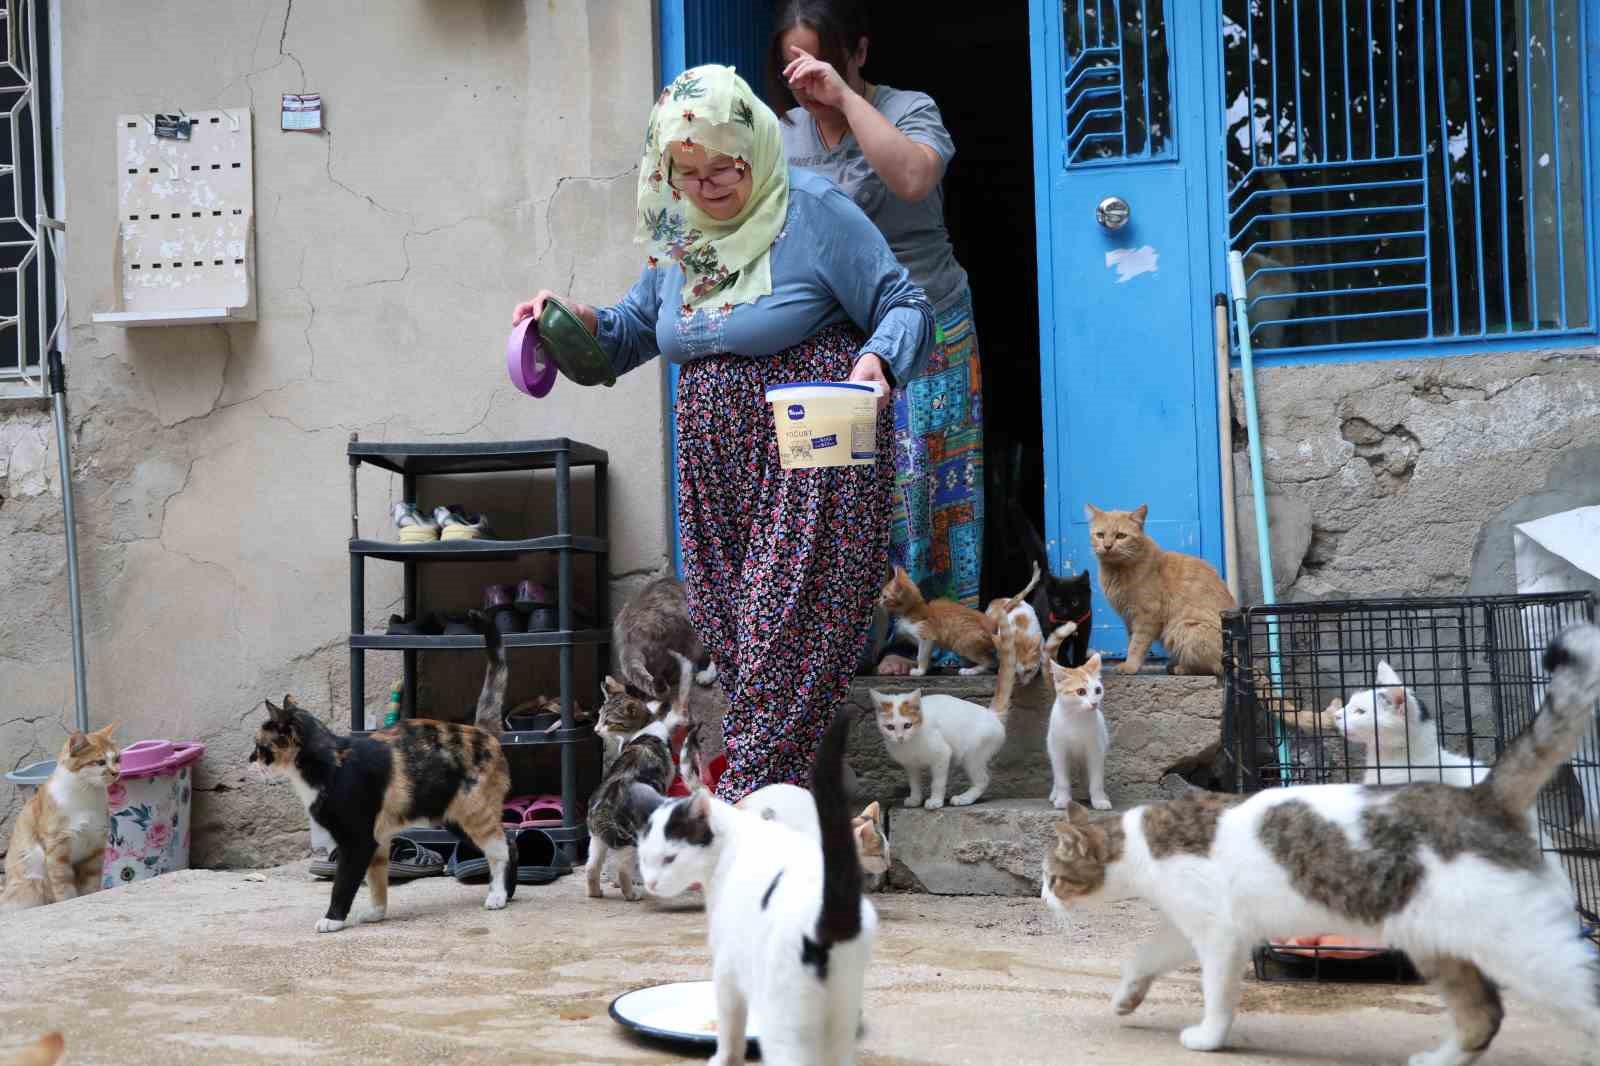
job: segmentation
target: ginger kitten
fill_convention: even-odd
[[[120,753],[111,739],[115,723],[93,733],[73,732],[62,745],[54,772],[29,800],[14,825],[5,863],[6,884],[0,899],[0,911],[21,910],[59,902],[95,892],[101,887],[104,849],[110,824],[106,790],[120,774]]]
[[[996,659],[995,640],[996,622],[984,613],[946,599],[924,600],[920,590],[903,568],[897,566],[880,593],[880,605],[896,618],[899,631],[918,643],[917,665],[910,671],[911,676],[923,676],[927,673],[933,647],[938,644],[975,664],[960,670],[963,675],[979,674],[992,669]]]
[[[1161,911],[1160,928],[1127,961],[1111,1006],[1120,1015],[1135,1011],[1159,976],[1199,960],[1205,1011],[1201,1022],[1181,1031],[1180,1042],[1191,1051],[1212,1051],[1227,1044],[1251,947],[1262,940],[1333,934],[1357,943],[1401,949],[1437,985],[1456,1027],[1440,1048],[1411,1057],[1414,1066],[1467,1066],[1485,1053],[1504,1017],[1500,989],[1551,1008],[1588,1033],[1591,1048],[1600,1037],[1600,984],[1592,947],[1577,935],[1571,884],[1559,865],[1542,854],[1529,817],[1534,797],[1575,751],[1593,723],[1600,692],[1600,627],[1580,624],[1559,635],[1544,656],[1551,678],[1541,711],[1480,783],[1462,787],[1432,782],[1377,786],[1350,784],[1271,788],[1248,797],[1199,792],[1114,815],[1095,815],[1073,803],[1044,859],[1042,899],[1063,915],[1088,902],[1142,897]]]
[[[1105,791],[1104,770],[1110,739],[1102,708],[1104,694],[1101,673],[1101,656],[1095,652],[1081,668],[1062,667],[1054,657],[1061,643],[1074,632],[1073,624],[1069,623],[1055,630],[1045,646],[1044,655],[1049,665],[1055,696],[1050,715],[1046,741],[1052,769],[1053,785],[1049,800],[1056,809],[1067,809],[1072,797],[1071,764],[1081,759],[1087,771],[1091,804],[1096,810],[1110,810],[1112,805]]]
[[[1144,504],[1132,511],[1105,511],[1087,503],[1092,548],[1100,562],[1100,581],[1106,597],[1127,625],[1129,635],[1128,656],[1118,669],[1126,675],[1139,671],[1153,642],[1161,640],[1171,657],[1171,673],[1221,676],[1222,651],[1221,613],[1236,606],[1219,574],[1201,558],[1162,549],[1143,531],[1148,508]]]

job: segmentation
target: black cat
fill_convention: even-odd
[[[1060,646],[1057,656],[1059,664],[1069,667],[1080,667],[1087,661],[1092,623],[1092,589],[1089,572],[1085,570],[1070,578],[1059,578],[1050,572],[1048,556],[1042,538],[1019,504],[1014,500],[1008,504],[1009,517],[1029,559],[1038,565],[1044,577],[1030,599],[1045,635],[1070,621],[1078,623],[1076,632]]]

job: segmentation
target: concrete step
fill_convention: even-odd
[[[1111,735],[1106,771],[1108,796],[1116,807],[1130,806],[1158,796],[1161,779],[1174,771],[1203,785],[1220,751],[1223,688],[1216,679],[1148,673],[1124,675],[1111,671],[1104,676],[1106,692],[1103,707]],[[858,677],[851,690],[851,701],[862,713],[851,740],[850,755],[863,795],[896,806],[908,792],[906,772],[889,758],[877,726],[869,690],[897,693],[919,688],[925,693],[940,692],[987,705],[994,693],[994,676],[916,678]],[[990,766],[992,782],[984,800],[1039,798],[1050,794],[1053,780],[1044,741],[1055,694],[1043,674],[1031,684],[1017,688],[1007,723],[1007,742]],[[966,787],[965,772],[952,768],[948,790],[951,795]],[[1074,791],[1083,799],[1086,785],[1082,770],[1074,770]]]

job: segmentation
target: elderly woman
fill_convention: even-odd
[[[893,472],[887,387],[914,376],[932,348],[933,309],[866,216],[827,180],[787,167],[777,117],[729,67],[704,66],[686,71],[662,92],[650,117],[638,186],[638,238],[650,251],[640,278],[620,303],[607,307],[573,306],[621,375],[660,354],[681,366],[676,403],[680,531],[691,620],[714,656],[729,703],[723,727],[729,764],[716,789],[730,803],[769,783],[804,784],[827,723],[847,691],[886,565]],[[842,380],[882,383],[876,465],[783,470],[765,391],[772,384]],[[541,312],[548,290],[516,308],[513,320]]]

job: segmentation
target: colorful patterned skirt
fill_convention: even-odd
[[[904,567],[927,598],[946,597],[975,608],[979,603],[984,521],[984,469],[981,378],[978,340],[973,322],[970,290],[938,314],[935,346],[924,372],[894,393],[895,488],[890,551],[891,563]]]
[[[885,410],[878,423],[878,462],[872,466],[782,470],[765,390],[771,385],[810,380],[844,380],[848,375],[865,337],[853,327],[832,326],[792,349],[761,359],[722,355],[691,361],[680,372],[675,412],[678,441],[679,517],[685,587],[691,619],[716,662],[728,705],[723,725],[729,766],[717,783],[717,795],[731,803],[771,783],[809,784],[813,759],[830,719],[845,701],[887,563],[891,482],[889,412]]]

